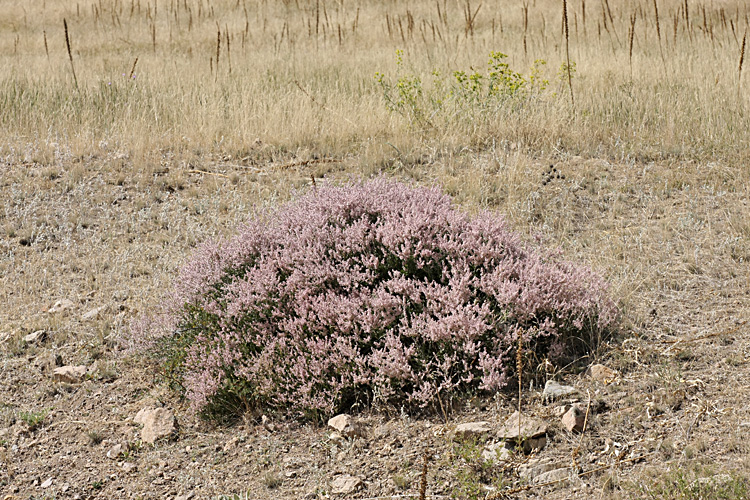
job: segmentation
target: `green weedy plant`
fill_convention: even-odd
[[[29,430],[33,431],[40,427],[44,421],[46,417],[50,410],[42,410],[37,412],[27,412],[23,411],[19,413],[19,418],[29,426]]]
[[[431,85],[426,85],[419,76],[403,72],[404,61],[402,49],[396,53],[396,62],[399,75],[395,82],[382,73],[376,73],[375,78],[381,89],[384,100],[389,110],[402,115],[412,123],[421,126],[435,127],[435,117],[441,117],[446,123],[452,119],[464,119],[477,113],[488,113],[500,106],[520,103],[539,95],[546,89],[549,83],[541,74],[546,61],[539,59],[535,61],[527,76],[512,70],[506,61],[507,55],[497,51],[490,52],[486,72],[455,70],[447,77],[437,70],[433,70]]]

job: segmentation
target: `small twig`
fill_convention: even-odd
[[[344,160],[332,158],[323,158],[321,159],[314,159],[297,162],[289,163],[276,166],[276,168],[284,169],[301,166],[305,166],[313,164],[336,163],[342,162]]]
[[[206,171],[200,170],[190,170],[186,173],[193,174],[204,174],[217,176],[229,179],[230,177],[224,174]]]
[[[746,324],[746,321],[742,321],[738,326],[719,332],[712,333],[689,339],[685,339],[681,338],[673,340],[661,340],[657,342],[665,344],[677,344],[683,342],[693,342],[707,339],[724,335],[732,334],[738,330]]]
[[[332,113],[332,111],[328,109],[325,105],[319,102],[306,90],[305,90],[297,80],[293,80],[293,83],[315,104],[324,110]],[[345,116],[338,113],[337,114],[351,125],[356,126],[356,124]]]

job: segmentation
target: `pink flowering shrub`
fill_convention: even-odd
[[[288,410],[328,414],[359,401],[382,401],[423,407],[456,391],[501,389],[512,377],[518,336],[540,356],[559,357],[592,342],[615,321],[617,311],[602,279],[583,267],[560,261],[555,254],[527,246],[495,213],[485,212],[472,217],[453,206],[450,198],[436,189],[417,188],[383,178],[336,187],[319,187],[280,207],[255,215],[232,239],[204,244],[183,268],[161,316],[146,322],[137,334],[165,359],[169,369],[177,375],[194,409],[206,412],[227,399]]]

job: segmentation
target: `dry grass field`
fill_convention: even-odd
[[[750,82],[745,74],[749,5],[739,0],[552,1],[192,0],[0,1],[0,493],[6,498],[171,498],[192,492],[195,498],[333,498],[329,484],[339,474],[360,475],[365,485],[350,498],[419,498],[423,453],[430,454],[426,498],[498,498],[504,487],[510,498],[748,498],[749,493],[750,305]],[[256,205],[283,202],[296,188],[378,173],[427,185],[438,184],[468,210],[497,209],[521,235],[561,249],[566,258],[588,264],[607,278],[623,312],[622,332],[575,368],[555,366],[554,379],[578,387],[578,401],[593,408],[591,424],[582,435],[568,435],[536,387],[523,392],[525,411],[550,422],[550,440],[540,454],[490,466],[481,460],[481,443],[455,444],[446,437],[453,424],[470,421],[502,422],[518,404],[512,393],[470,403],[450,415],[406,416],[395,410],[366,411],[360,416],[371,429],[368,438],[334,444],[323,427],[277,416],[264,426],[256,414],[228,429],[197,420],[149,362],[120,354],[119,342],[131,321],[152,309],[198,243],[234,231]],[[179,436],[153,446],[142,444],[131,416],[148,405],[164,405],[177,413]],[[539,486],[518,475],[525,466],[550,460],[581,473],[579,480]],[[50,372],[59,363],[91,367],[82,384],[57,383]],[[614,381],[594,382],[580,371],[593,362],[603,362],[620,373]],[[118,442],[128,450],[114,461],[105,455]],[[46,340],[30,343],[23,337],[42,329]],[[549,181],[544,174],[551,164],[564,175]],[[63,298],[73,302],[65,311],[49,312]]]

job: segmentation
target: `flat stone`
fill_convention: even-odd
[[[546,434],[547,430],[547,426],[543,421],[524,415],[520,417],[520,430],[519,427],[519,413],[517,410],[508,418],[502,427],[498,430],[498,437],[507,440],[514,440],[518,438],[531,438],[540,437]]]
[[[118,444],[116,444],[108,450],[106,454],[107,458],[109,458],[113,460],[115,460],[122,454],[124,446],[120,443],[119,442]]]
[[[540,474],[533,478],[532,483],[539,485],[548,483],[552,483],[559,482],[561,485],[565,482],[569,481],[571,477],[571,471],[569,467],[564,467],[551,470]]]
[[[98,318],[101,313],[105,312],[108,306],[104,305],[90,310],[82,315],[82,319],[85,320],[93,320]]]
[[[53,482],[53,478],[49,478],[41,484],[41,488],[45,488],[45,489],[51,486]]]
[[[586,412],[579,405],[573,405],[563,416],[561,420],[564,427],[570,432],[574,432],[579,433],[583,431],[586,419]]]
[[[340,414],[328,420],[328,426],[336,431],[341,435],[348,438],[363,437],[365,434],[364,426],[349,415],[345,414]]]
[[[518,444],[520,443],[522,448],[525,453],[529,453],[534,450],[541,450],[546,444],[546,439],[547,425],[542,421],[531,417],[525,416],[520,416],[520,430],[519,427],[519,414],[516,410],[507,420],[498,433],[499,438]]]
[[[552,458],[546,458],[542,459],[529,460],[527,463],[519,465],[518,469],[518,473],[521,478],[527,481],[532,481],[540,475],[555,469],[559,468],[559,465],[554,462]]]
[[[53,314],[66,311],[75,307],[75,304],[71,300],[67,299],[60,299],[47,311],[51,314]]]
[[[474,422],[464,423],[457,425],[453,432],[453,437],[456,439],[466,439],[477,436],[485,435],[491,432],[492,428],[488,422],[484,421]]]
[[[615,371],[604,365],[600,364],[595,364],[590,367],[588,372],[590,377],[595,380],[603,382],[608,383],[615,379],[617,375]]]
[[[545,385],[543,392],[543,399],[545,402],[554,400],[568,395],[577,391],[573,386],[562,385],[552,380],[548,380]]]
[[[331,483],[331,494],[349,494],[361,488],[365,484],[358,477],[347,475],[342,475],[334,479]]]
[[[66,383],[73,384],[81,383],[86,375],[87,369],[86,365],[74,366],[69,365],[53,369],[53,376],[55,380]]]
[[[38,330],[23,337],[23,341],[27,343],[40,343],[44,341],[47,335],[45,330]]]
[[[512,451],[506,447],[504,442],[500,441],[502,442],[493,443],[485,446],[482,452],[482,458],[486,461],[505,461],[511,459]]]
[[[569,407],[569,405],[562,405],[555,407],[552,411],[553,415],[560,418],[568,411]]]
[[[142,441],[148,444],[152,444],[160,439],[172,436],[176,431],[176,420],[173,413],[169,410],[164,408],[144,408],[137,413],[134,419],[135,423],[143,425],[141,433]]]

